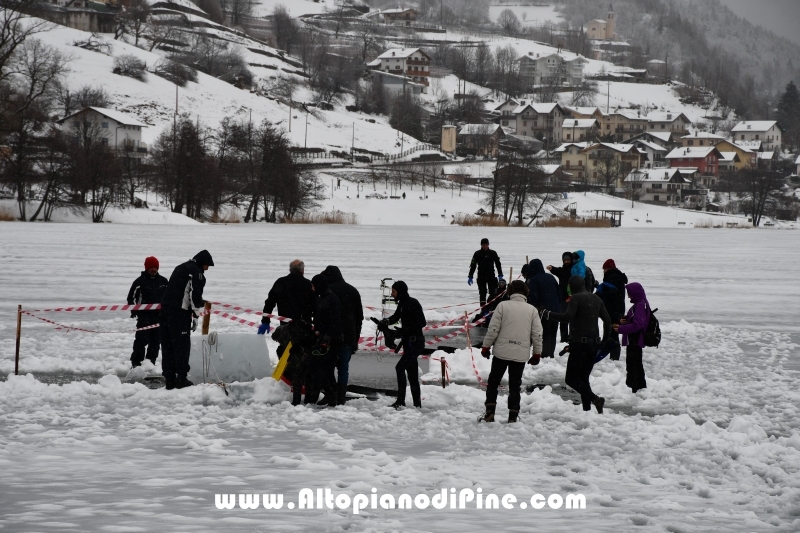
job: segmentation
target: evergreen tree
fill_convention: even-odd
[[[786,88],[785,92],[780,97],[777,108],[777,118],[778,124],[783,133],[783,143],[788,148],[793,148],[800,145],[800,92],[794,82],[790,81]]]

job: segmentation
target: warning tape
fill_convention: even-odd
[[[67,330],[67,332],[74,330],[89,333],[101,334],[120,333],[126,333],[135,332],[153,329],[160,327],[160,324],[156,324],[131,330],[117,331],[103,331],[91,330],[74,326],[64,325],[36,315],[26,310],[21,310],[22,313],[47,323],[58,326],[55,330]]]
[[[32,312],[77,312],[100,311],[135,311],[139,310],[143,311],[154,310],[158,310],[161,308],[161,304],[111,304],[107,305],[100,305],[84,306],[29,310]]]

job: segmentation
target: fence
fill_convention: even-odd
[[[325,150],[319,151],[321,149],[304,149],[292,151],[292,156],[295,160],[322,159],[343,159],[347,160],[367,163],[395,161],[406,157],[420,151],[433,151],[440,152],[439,147],[426,143],[421,143],[396,154],[377,154],[373,152],[367,152],[362,149],[355,149],[352,155],[348,153],[340,151],[333,151],[329,152]]]

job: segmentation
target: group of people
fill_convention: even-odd
[[[620,358],[621,346],[626,346],[627,384],[634,393],[647,387],[643,365],[644,334],[652,312],[641,284],[631,283],[611,258],[603,262],[603,282],[597,282],[582,250],[563,253],[561,266],[544,265],[540,259],[534,259],[522,267],[522,280],[514,280],[506,286],[498,253],[490,249],[488,239],[482,239],[480,248],[472,257],[467,283],[472,286],[476,269],[483,318],[488,324],[480,353],[488,359],[493,355],[482,421],[494,421],[499,384],[507,371],[509,375],[509,422],[517,422],[520,405],[520,388],[525,364],[538,365],[542,357],[553,358],[560,324],[561,341],[568,345],[560,354],[569,353],[565,383],[580,394],[584,410],[589,411],[593,405],[602,414],[605,399],[593,393],[589,380],[595,362],[608,354],[613,361]],[[289,274],[275,281],[264,304],[263,313],[270,316],[274,310],[285,320],[272,332],[269,317],[264,315],[257,334],[272,333],[272,338],[279,343],[278,358],[288,358],[284,374],[292,383],[294,406],[301,403],[334,406],[345,403],[351,355],[357,350],[364,314],[359,291],[345,281],[339,268],[333,265],[307,280],[303,261],[297,259],[289,264]],[[132,284],[128,296],[128,304],[161,304],[160,310],[136,310],[137,328],[131,360],[132,366],[140,366],[146,358],[155,364],[160,346],[163,351],[162,369],[167,389],[190,387],[189,373],[190,335],[204,306],[205,271],[215,264],[209,252],[204,250],[174,269],[169,279],[159,275],[159,263],[156,257],[148,257],[140,276]],[[381,330],[400,322],[397,332],[403,353],[396,366],[398,397],[391,407],[405,407],[406,386],[410,388],[414,407],[421,407],[417,359],[423,352],[426,317],[418,300],[410,296],[406,282],[395,281],[391,294],[397,305],[393,315],[380,321]],[[625,312],[625,291],[633,305]],[[598,326],[598,319],[603,323],[602,335]]]
[[[603,280],[599,283],[585,261],[584,250],[562,254],[562,265],[545,267],[540,259],[534,259],[522,267],[522,280],[515,280],[508,284],[505,294],[497,293],[487,305],[484,300],[484,291],[479,284],[482,306],[492,310],[487,333],[482,344],[482,355],[487,358],[494,356],[488,382],[484,413],[480,420],[494,421],[498,388],[506,370],[509,374],[508,421],[516,423],[520,406],[520,386],[525,364],[537,365],[542,357],[553,358],[560,324],[561,342],[568,345],[560,354],[570,353],[564,382],[580,394],[584,411],[590,411],[593,404],[598,413],[602,413],[605,399],[592,392],[589,378],[595,363],[607,355],[613,360],[620,360],[621,346],[626,346],[626,383],[634,393],[647,387],[643,362],[644,334],[652,313],[641,283],[628,283],[627,277],[610,258],[603,263]],[[491,289],[503,280],[499,257],[489,246],[488,238],[483,240],[471,263],[469,281],[471,286],[474,266],[478,266],[479,279]],[[633,305],[626,312],[625,291]],[[495,265],[499,275],[493,283]],[[599,330],[598,319],[603,325],[602,336]]]

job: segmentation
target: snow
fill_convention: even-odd
[[[168,208],[161,206],[148,209],[144,208],[137,209],[130,206],[110,206],[106,212],[104,218],[104,223],[159,225],[199,225],[200,223],[182,214],[171,212]],[[92,223],[91,208],[56,208],[51,218],[51,222]],[[10,200],[0,200],[0,208],[7,212],[16,214],[18,210],[16,201]],[[28,202],[26,206],[27,212],[30,217],[39,206],[39,202]],[[139,192],[138,197],[144,196]]]
[[[800,262],[798,232],[750,230],[646,231],[628,227],[607,230],[234,225],[146,228],[142,226],[4,223],[1,232],[0,370],[10,372],[16,302],[37,308],[57,304],[120,301],[145,254],[159,256],[164,273],[202,248],[210,249],[217,265],[208,272],[207,298],[258,306],[275,278],[284,274],[292,258],[304,258],[309,276],[334,263],[362,293],[365,305],[378,305],[380,277],[404,278],[425,308],[475,300],[463,277],[480,237],[488,236],[507,268],[520,266],[527,255],[556,263],[564,250],[584,249],[595,274],[608,256],[632,279],[642,282],[654,307],[659,307],[664,336],[660,349],[644,351],[649,388],[633,396],[624,384],[624,361],[599,363],[591,376],[595,391],[607,398],[606,414],[583,413],[562,388],[566,357],[525,368],[524,385],[546,385],[523,397],[520,424],[475,424],[486,396],[476,387],[468,350],[446,356],[456,383],[448,387],[422,385],[423,409],[389,410],[390,399],[359,399],[332,410],[290,406],[288,388],[270,379],[228,385],[229,396],[215,384],[170,391],[124,381],[132,334],[61,333],[28,317],[23,320],[22,373],[66,370],[106,373],[97,383],[48,384],[28,374],[0,381],[0,479],[4,503],[0,524],[11,532],[50,529],[78,531],[256,531],[431,531],[530,530],[532,520],[547,531],[797,531],[800,490],[799,350],[800,286],[786,282],[786,265]],[[379,494],[434,494],[452,487],[529,498],[535,493],[583,493],[586,510],[366,510],[355,516],[351,510],[217,510],[214,494],[281,493],[294,503],[301,488],[328,488],[336,494],[369,494],[374,486]],[[127,315],[61,316],[60,320],[113,330],[131,328]],[[240,325],[212,318],[213,331],[247,333]],[[477,369],[486,380],[490,362],[476,356]],[[505,397],[501,396],[497,415],[506,417]]]
[[[334,11],[338,3],[334,0],[261,0],[253,3],[253,17],[260,17],[271,16],[274,10],[278,5],[282,5],[292,17],[298,17],[310,14],[319,14]]]
[[[757,132],[766,132],[778,123],[774,121],[740,121],[737,125],[733,127],[732,132],[746,132],[750,131]]]
[[[520,23],[524,26],[539,26],[549,24],[547,23],[557,24],[564,21],[554,6],[540,5],[521,5],[518,3],[514,5],[495,4],[489,6],[489,16],[492,20],[496,21],[504,10],[509,9],[516,15]]]

